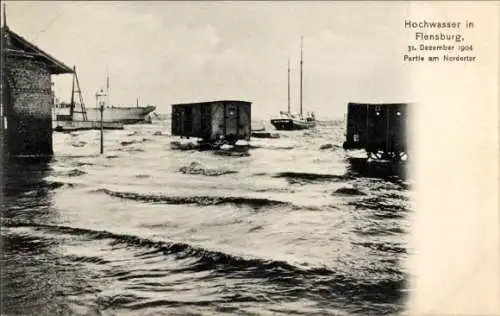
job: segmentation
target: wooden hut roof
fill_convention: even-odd
[[[3,39],[4,44],[2,48],[7,55],[14,55],[29,57],[33,58],[37,58],[45,62],[49,67],[51,74],[56,74],[73,73],[73,69],[67,66],[63,63],[44,51],[21,36],[12,31],[8,26],[3,26],[1,32]]]
[[[172,106],[177,106],[200,105],[211,105],[217,103],[235,103],[246,104],[250,104],[252,103],[248,101],[238,100],[214,100],[214,101],[194,102],[188,103],[184,103],[172,104]]]
[[[353,102],[349,102],[348,105],[357,105],[374,106],[403,106],[411,104],[412,103],[397,103],[393,102],[385,103],[365,103]]]

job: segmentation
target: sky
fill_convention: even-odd
[[[338,1],[304,2],[245,2],[241,1],[211,2],[170,2],[166,1],[126,2],[37,2],[7,1],[7,23],[11,29],[69,66],[76,66],[86,106],[95,106],[95,93],[106,84],[106,72],[110,74],[110,103],[117,105],[134,105],[138,96],[141,104],[154,104],[158,113],[168,113],[172,103],[204,101],[219,99],[238,99],[252,102],[252,115],[260,119],[275,115],[287,108],[287,62],[290,57],[291,69],[291,111],[299,111],[300,39],[303,35],[304,55],[304,72],[303,101],[304,111],[315,111],[317,118],[343,118],[348,102],[410,102],[408,69],[403,63],[401,51],[406,47],[404,21],[410,9],[409,2],[357,2],[351,3]],[[54,76],[56,96],[63,100],[69,100],[71,93],[71,75]]]

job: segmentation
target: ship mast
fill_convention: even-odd
[[[291,111],[290,104],[290,58],[288,58],[288,113],[289,115]]]
[[[3,27],[5,28],[7,26],[6,19],[6,6],[4,2],[3,9]]]
[[[303,39],[301,36],[301,50],[300,69],[300,117],[302,117],[303,111]]]
[[[72,87],[72,91],[70,105],[70,115],[71,119],[73,119],[75,104],[74,96],[75,92],[75,82],[76,70],[76,66],[73,66],[73,74]]]
[[[7,81],[6,62],[6,53],[7,39],[6,39],[8,27],[6,21],[6,6],[4,2],[3,7],[3,25],[1,29],[1,71],[2,75],[1,88],[0,114],[0,128],[1,138],[0,151],[2,151],[2,154],[7,152],[9,150],[3,146],[7,145],[5,139],[7,136],[4,133],[6,132],[7,126],[8,107],[7,102],[7,92],[8,88],[7,85],[8,79]],[[2,163],[3,159],[4,155],[2,155]]]

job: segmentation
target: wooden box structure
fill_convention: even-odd
[[[407,155],[407,137],[406,129],[407,115],[409,104],[405,103],[373,104],[357,103],[348,103],[346,131],[346,140],[343,145],[345,150],[364,149],[370,158],[387,159],[393,159],[398,160]]]
[[[220,101],[215,101],[195,103],[176,104],[172,105],[172,123],[171,127],[173,136],[200,138],[204,141],[212,143],[222,141],[232,144],[239,140],[250,140],[251,132],[251,102],[232,100],[224,100]]]

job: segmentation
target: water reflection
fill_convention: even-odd
[[[8,223],[14,221],[25,223],[46,223],[54,219],[57,215],[51,207],[50,198],[50,191],[55,188],[63,184],[49,182],[45,180],[51,170],[50,163],[46,162],[39,162],[35,163],[29,162],[17,161],[7,163],[3,166],[4,198],[2,202],[4,211],[2,217]]]
[[[365,158],[348,157],[348,161],[346,177],[353,177],[358,185],[368,188],[374,193],[351,200],[347,203],[350,207],[356,219],[352,226],[352,246],[357,250],[353,253],[361,254],[354,265],[359,267],[361,271],[371,270],[371,275],[379,281],[381,287],[376,291],[385,299],[379,298],[376,303],[381,303],[385,300],[394,304],[403,306],[407,298],[406,293],[408,286],[408,276],[404,271],[404,262],[408,259],[407,246],[405,237],[409,230],[407,222],[401,219],[406,218],[410,212],[408,200],[405,194],[408,188],[408,162],[391,162],[369,161]]]
[[[349,164],[348,167],[348,174],[350,175],[366,177],[371,178],[378,178],[386,180],[403,181],[407,179],[408,175],[408,164],[406,161],[396,162],[387,162],[369,161],[365,158],[361,158],[349,157],[347,159]]]
[[[57,257],[54,251],[57,246],[55,240],[31,233],[32,225],[57,221],[57,215],[51,206],[50,191],[55,184],[44,181],[51,169],[49,162],[41,162],[11,161],[3,165],[4,192],[2,202],[3,215],[2,226],[2,262],[1,291],[3,295],[3,313],[16,315],[37,314],[45,314],[55,311],[51,308],[58,299],[59,294],[57,285],[59,278],[56,267]],[[58,304],[59,309],[64,309],[62,304]]]

